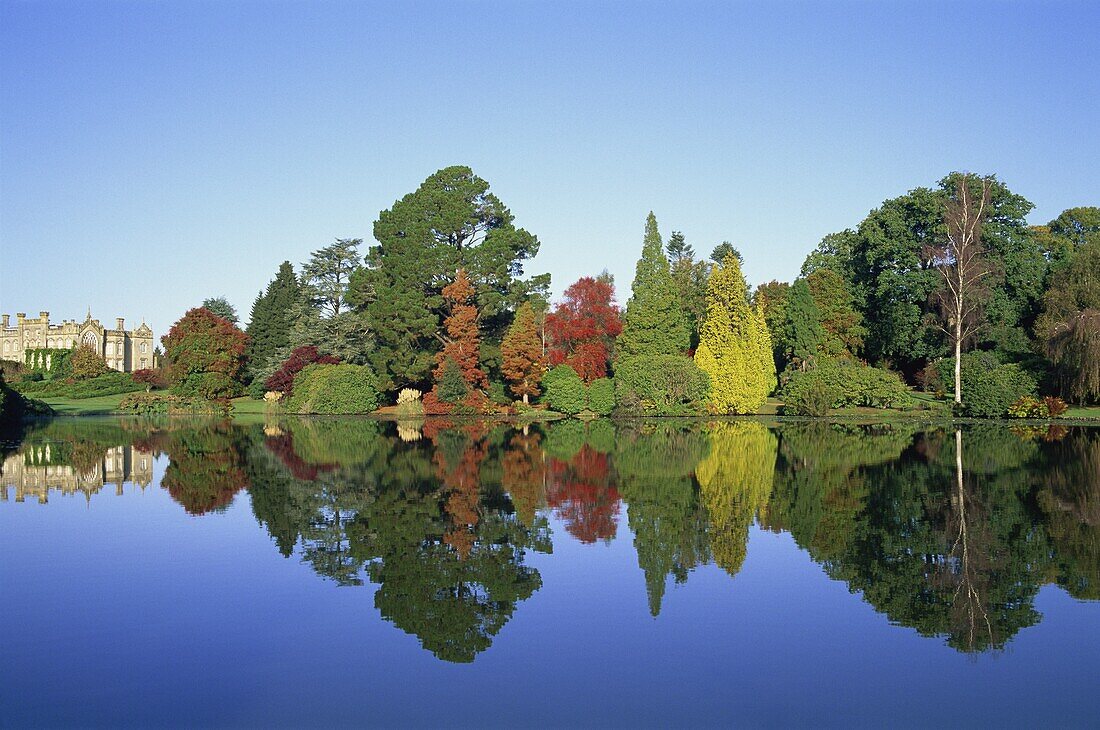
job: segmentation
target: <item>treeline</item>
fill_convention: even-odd
[[[956,399],[958,409],[971,415],[1056,415],[1063,407],[1039,394],[1090,404],[1100,397],[1100,208],[1070,208],[1047,226],[1030,227],[1024,219],[1034,206],[996,179],[952,172],[934,188],[918,188],[875,209],[857,227],[827,236],[807,258],[795,282],[770,282],[750,291],[741,270],[741,254],[725,241],[704,260],[677,231],[664,243],[652,212],[647,220],[629,301],[620,308],[610,274],[582,277],[551,306],[548,274],[529,275],[525,268],[540,248],[536,236],[515,225],[511,212],[467,166],[442,169],[378,216],[372,246],[359,239],[340,239],[316,252],[297,270],[287,261],[256,299],[243,332],[229,303],[215,298],[187,314],[164,339],[168,382],[182,395],[216,398],[243,393],[280,399],[294,412],[362,412],[398,402],[403,414],[520,411],[536,402],[558,411],[660,415],[754,413],[776,392],[791,412],[818,414],[842,406],[912,407],[909,384]]]

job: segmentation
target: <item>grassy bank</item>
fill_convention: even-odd
[[[59,415],[70,416],[106,415],[117,411],[119,404],[127,394],[116,394],[89,398],[75,399],[66,397],[52,396],[39,399],[51,406]]]
[[[913,393],[920,404],[918,408],[906,410],[863,408],[844,408],[831,410],[826,420],[844,420],[879,421],[922,419],[952,421],[949,405],[926,393]],[[115,413],[126,393],[80,399],[61,397],[46,397],[40,399],[51,406],[60,416],[100,416]],[[266,401],[243,397],[232,400],[232,415],[236,420],[258,421],[277,411]],[[1071,407],[1059,420],[1100,422],[1100,406],[1088,407]],[[504,420],[529,421],[554,420],[563,416],[556,413],[533,411],[518,417],[512,417]],[[756,415],[760,416],[779,417],[782,404],[778,399],[770,398]],[[378,413],[373,416],[387,420],[393,418],[392,414]],[[697,417],[706,417],[705,413]]]

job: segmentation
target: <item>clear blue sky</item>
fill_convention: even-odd
[[[1043,224],[1071,205],[1100,204],[1100,11],[1099,3],[614,3],[610,2],[298,3],[58,3],[5,0],[0,9],[0,312],[51,310],[56,319],[82,316],[89,305],[101,320],[146,318],[158,333],[206,296],[225,294],[243,315],[284,258],[299,263],[336,237],[370,237],[376,215],[441,166],[468,163],[543,243],[532,270],[552,272],[555,295],[579,276],[610,269],[625,301],[648,210],[654,210],[664,235],[679,228],[700,253],[728,238],[743,251],[749,283],[794,277],[806,253],[827,233],[855,225],[878,203],[958,169],[995,174],[1037,205],[1030,222]]]

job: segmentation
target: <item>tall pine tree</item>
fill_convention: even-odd
[[[647,219],[641,259],[637,263],[631,298],[627,304],[622,333],[618,339],[619,356],[628,357],[683,354],[690,346],[690,328],[672,279],[669,262],[665,255],[655,216],[651,211]]]
[[[711,392],[707,407],[715,414],[750,414],[758,411],[776,384],[775,368],[770,337],[762,310],[750,307],[746,293],[747,289],[738,258],[730,253],[712,272],[707,287],[707,318],[701,330],[699,346],[695,354],[695,363],[711,378]]]
[[[249,324],[246,331],[250,338],[248,356],[250,374],[254,377],[278,364],[272,361],[288,347],[293,312],[302,299],[301,287],[290,262],[285,260],[280,266],[275,279],[270,282],[265,292],[258,295],[252,307]]]

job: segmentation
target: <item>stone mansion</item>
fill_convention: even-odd
[[[154,332],[143,322],[136,330],[125,330],[123,318],[116,318],[114,329],[107,329],[89,313],[84,321],[66,320],[59,324],[50,324],[49,312],[42,310],[37,318],[27,318],[24,313],[18,313],[13,327],[8,314],[3,315],[0,330],[0,359],[25,363],[27,353],[36,350],[67,350],[79,345],[88,346],[103,358],[112,369],[125,372],[154,367]]]

